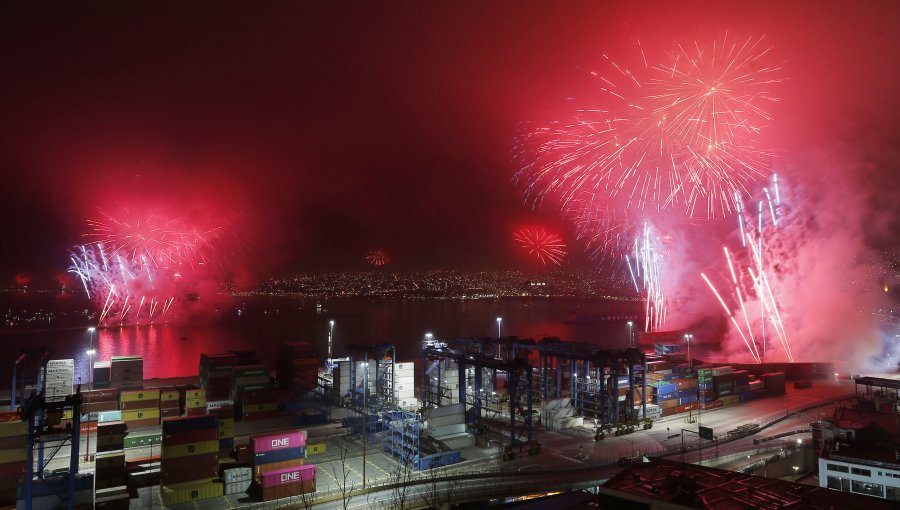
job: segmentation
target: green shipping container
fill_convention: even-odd
[[[124,448],[133,448],[144,447],[152,445],[160,445],[162,434],[152,434],[150,435],[130,436],[126,436],[124,440]]]

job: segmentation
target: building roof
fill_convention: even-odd
[[[865,508],[869,510],[894,509],[896,504],[883,499],[837,491],[815,486],[750,475],[713,468],[656,459],[650,462],[634,465],[616,475],[603,485],[603,489],[612,489],[614,493],[601,496],[601,500],[615,498],[615,491],[637,496],[641,500],[663,501],[688,508],[716,510],[787,508],[799,510],[822,510],[856,508]]]
[[[856,383],[860,385],[880,387],[881,388],[900,389],[900,378],[896,377],[889,377],[861,376],[854,379]]]

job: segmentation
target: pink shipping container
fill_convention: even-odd
[[[316,465],[310,464],[262,473],[262,484],[263,488],[275,487],[280,485],[297,484],[306,481],[315,480],[316,474]]]
[[[305,446],[306,442],[306,431],[295,430],[288,432],[251,437],[252,447],[253,454],[288,448],[295,448]]]

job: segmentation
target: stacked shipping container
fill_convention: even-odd
[[[110,362],[110,386],[115,388],[126,389],[143,388],[143,364],[142,357],[138,356],[113,356]]]
[[[146,390],[122,390],[120,393],[120,408],[122,412],[122,419],[130,429],[155,426],[159,424],[160,414],[160,390],[156,389],[148,389]]]
[[[21,421],[16,412],[1,412],[0,417],[0,502],[11,503],[16,499],[16,488],[22,480],[24,471],[28,444],[28,423]]]
[[[318,376],[319,358],[317,349],[313,344],[306,342],[287,342],[282,344],[279,350],[278,360],[276,368],[276,374],[281,388],[290,391],[292,395],[301,395],[316,389],[318,382]]]
[[[218,416],[198,416],[163,420],[161,468],[160,481],[162,485],[161,494],[166,505],[171,505],[220,496],[224,495],[224,488],[221,482],[216,482],[219,472],[219,436]]]
[[[306,431],[296,430],[282,433],[251,437],[251,453],[253,461],[253,472],[263,500],[267,501],[297,495],[315,490],[315,466],[304,466],[306,454]]]

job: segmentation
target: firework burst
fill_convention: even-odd
[[[733,212],[735,193],[745,193],[747,183],[764,174],[771,151],[759,148],[759,134],[771,117],[766,108],[775,100],[769,89],[778,82],[777,69],[759,63],[769,52],[760,39],[733,41],[727,35],[709,47],[679,45],[658,63],[649,63],[638,42],[641,57],[637,66],[629,67],[603,55],[602,70],[592,73],[597,89],[596,106],[577,108],[568,120],[527,130],[516,142],[516,157],[520,167],[515,179],[523,185],[529,201],[537,205],[552,197],[566,211],[580,202],[602,201],[609,206],[626,210],[681,208],[691,217],[719,218]]]
[[[83,236],[89,241],[75,248],[71,254],[69,272],[77,276],[86,293],[99,308],[98,325],[116,325],[150,323],[167,320],[172,316],[171,309],[177,298],[189,289],[194,276],[200,271],[208,270],[210,253],[217,229],[202,231],[188,227],[181,219],[168,219],[151,215],[144,218],[135,218],[126,213],[121,219],[106,213],[101,213],[101,219],[88,221],[89,231]]]
[[[549,264],[560,265],[567,254],[566,246],[561,236],[542,225],[532,225],[518,228],[513,233],[513,239],[527,254],[545,265]]]
[[[368,263],[373,266],[379,267],[387,265],[389,263],[389,259],[386,253],[383,250],[377,249],[368,252],[365,258]]]

